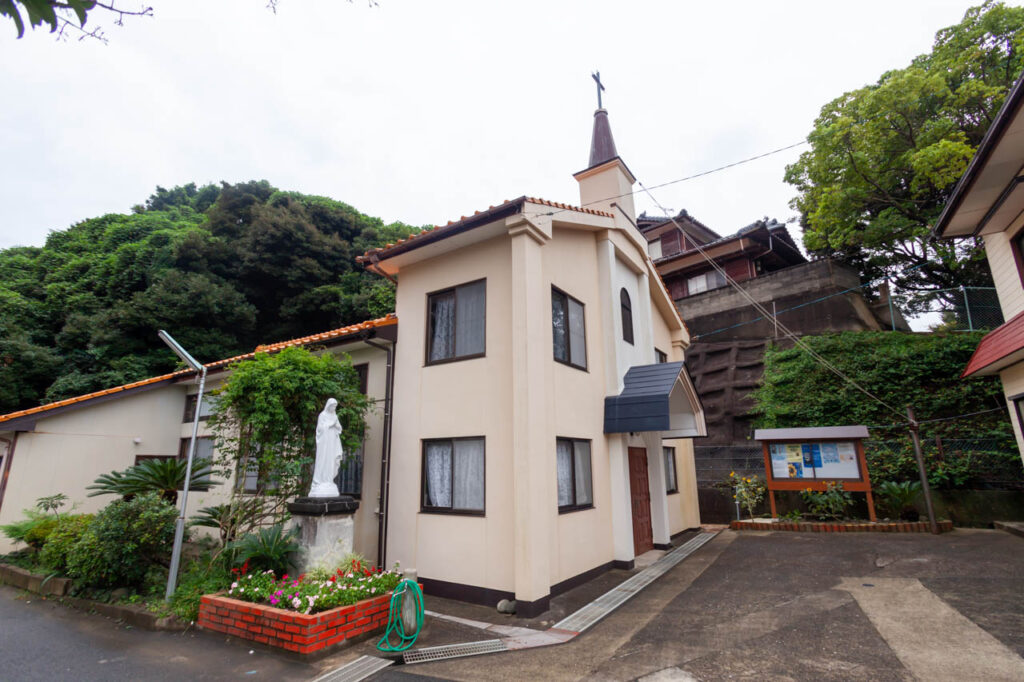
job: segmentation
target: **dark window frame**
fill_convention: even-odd
[[[420,513],[448,515],[486,517],[487,496],[486,487],[486,471],[487,467],[486,440],[484,435],[445,438],[430,438],[421,440],[421,500]],[[450,473],[452,492],[452,501],[454,505],[455,473],[454,459],[455,455],[455,442],[468,440],[480,440],[483,444],[483,468],[482,475],[483,497],[483,508],[479,510],[471,509],[462,509],[451,507],[440,507],[427,504],[427,479],[426,475],[427,467],[427,445],[430,443],[447,442],[452,444],[452,464]]]
[[[676,448],[669,446],[662,446],[666,483],[666,494],[676,494],[679,492],[678,483],[678,469],[676,457]],[[669,481],[667,462],[670,457],[673,465],[671,469],[672,477]]]
[[[631,299],[628,292],[624,286],[620,291],[620,308],[622,327],[622,336],[623,340],[633,346],[635,341]]]
[[[196,462],[199,458],[199,441],[210,441],[212,446],[211,451],[211,455],[209,459],[210,466],[204,480],[210,481],[212,479],[215,454],[213,454],[216,444],[214,436],[197,436],[196,451]],[[189,444],[192,440],[191,437],[180,437],[179,450],[176,458],[183,461],[187,460]]]
[[[1024,287],[1024,227],[1022,227],[1009,238],[1009,242],[1011,250],[1017,270],[1018,276],[1022,287]]]
[[[656,363],[661,364],[668,362],[668,357],[666,353],[656,347],[654,348],[655,354]]]
[[[571,447],[572,459],[570,470],[571,474],[571,489],[573,500],[573,504],[565,505],[558,505],[558,513],[563,514],[586,510],[594,508],[593,497],[594,499],[593,486],[593,443],[591,439],[564,437],[556,437],[556,482],[557,480],[557,468],[558,464],[557,455],[558,442],[565,442],[569,443]],[[584,442],[588,444],[590,459],[590,494],[591,502],[578,505],[575,501],[577,497],[576,474],[576,443],[581,443]],[[556,504],[557,502],[557,482],[556,484]]]
[[[198,402],[198,393],[186,394],[185,406],[183,416],[182,423],[192,423],[194,419],[196,406]],[[207,410],[212,410],[213,406],[209,399],[209,394],[204,394],[203,399],[203,403]],[[199,422],[208,421],[210,414],[204,415],[200,414]]]
[[[353,365],[353,369],[357,372],[360,393],[365,396],[368,390],[368,379],[369,363],[362,363]]]
[[[429,366],[461,361],[478,358],[485,357],[487,344],[486,334],[487,304],[487,295],[486,278],[480,278],[475,280],[464,282],[454,286],[426,293],[425,347],[424,366]],[[450,294],[455,295],[455,310],[453,314],[453,336],[458,328],[457,310],[458,306],[458,289],[479,283],[484,282],[483,302],[484,306],[483,315],[483,352],[464,355],[454,355],[431,361],[432,327],[431,304],[432,298]],[[453,353],[457,353],[453,343]]]
[[[564,310],[566,325],[566,343],[565,354],[568,360],[563,360],[554,355],[554,340],[552,343],[553,359],[559,363],[582,371],[589,372],[589,358],[587,338],[586,311],[586,304],[556,286],[552,285],[552,293],[565,297]],[[577,303],[582,309],[583,331],[583,365],[572,362],[569,320],[569,300]],[[552,298],[552,305],[554,305],[554,298]]]

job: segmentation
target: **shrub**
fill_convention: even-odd
[[[879,499],[879,505],[896,518],[906,518],[912,510],[915,514],[914,502],[922,489],[921,483],[917,481],[906,481],[899,483],[892,481],[886,481],[875,487],[875,493]]]
[[[246,535],[228,546],[234,553],[235,563],[244,563],[256,571],[273,571],[279,574],[285,574],[293,557],[301,548],[297,539],[298,529],[294,527],[285,532],[283,524],[277,524]]]
[[[180,619],[187,622],[192,622],[197,619],[202,596],[222,591],[229,588],[233,581],[233,575],[218,561],[212,561],[207,557],[190,563],[180,576],[177,588],[171,599],[171,610]]]
[[[87,488],[90,497],[107,494],[114,494],[127,497],[153,492],[159,493],[163,499],[173,505],[177,503],[177,491],[183,489],[188,461],[181,459],[169,458],[145,460],[134,466],[122,471],[116,471],[101,475]],[[193,462],[189,485],[190,491],[208,491],[215,483],[210,480],[211,464],[209,460],[197,459]]]
[[[142,586],[145,582],[147,573],[154,565],[167,563],[173,540],[177,512],[154,491],[126,500],[116,500],[99,512],[68,554],[67,563],[68,573],[80,587]]]
[[[56,527],[50,535],[40,553],[40,562],[50,570],[60,573],[66,573],[68,556],[72,548],[89,526],[95,516],[91,514],[64,516],[59,520]]]
[[[730,480],[734,487],[734,499],[738,501],[748,512],[749,516],[753,520],[755,508],[763,501],[766,489],[765,482],[757,476],[743,476],[737,477],[734,472],[730,472]]]
[[[15,542],[26,544],[36,549],[42,546],[47,535],[53,530],[55,518],[35,510],[23,510],[24,519],[0,526],[0,532]]]
[[[852,503],[851,495],[843,489],[843,483],[839,481],[828,481],[826,491],[820,492],[813,491],[809,488],[801,492],[801,497],[808,507],[810,514],[822,520],[844,518],[847,510]]]

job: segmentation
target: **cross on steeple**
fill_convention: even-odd
[[[602,101],[602,97],[601,93],[606,89],[601,82],[600,77],[599,71],[595,71],[597,72],[592,73],[592,77],[595,81],[597,85],[598,108],[600,109],[603,108]]]

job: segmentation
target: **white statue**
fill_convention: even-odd
[[[335,482],[344,454],[341,442],[342,427],[336,413],[337,400],[331,397],[318,417],[316,431],[316,450],[312,484],[309,493],[309,497],[326,498],[339,497],[339,491]]]

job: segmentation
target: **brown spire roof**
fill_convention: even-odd
[[[589,162],[588,169],[601,164],[618,156],[609,123],[607,109],[600,108],[595,111]]]

